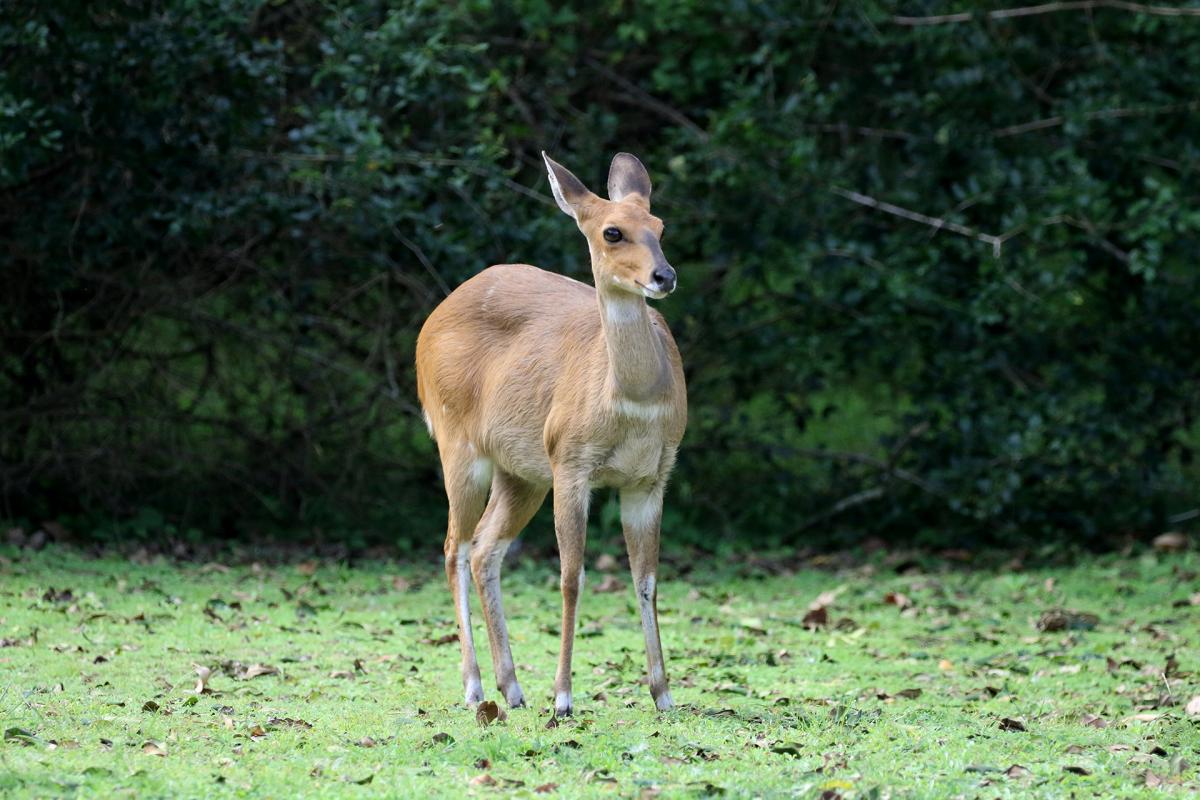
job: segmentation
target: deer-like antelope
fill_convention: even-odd
[[[639,159],[623,152],[612,160],[608,178],[608,201],[589,191],[577,177],[542,153],[558,208],[574,219],[588,242],[595,287],[525,264],[494,265],[461,285],[434,310],[418,335],[416,361],[419,398],[440,453],[450,510],[444,562],[456,609],[466,703],[478,703],[484,698],[469,616],[469,580],[473,576],[486,624],[498,688],[512,708],[525,704],[516,676],[501,599],[500,568],[506,549],[539,508],[552,486],[555,529],[560,558],[562,604],[561,643],[554,688],[556,717],[572,713],[572,656],[578,604],[584,581],[584,549],[590,490],[610,486],[620,491],[621,518],[646,645],[650,692],[659,710],[672,708],[657,621],[656,585],[663,492],[686,424],[686,391],[679,352],[663,319],[645,300],[665,298],[676,287],[676,274],[661,251],[662,221],[650,213],[651,182]]]

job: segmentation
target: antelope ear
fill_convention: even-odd
[[[547,168],[550,185],[555,199],[560,209],[578,222],[583,205],[592,194],[578,178],[564,167],[553,160],[543,150],[542,154]]]
[[[631,195],[639,195],[649,205],[651,193],[651,183],[647,170],[639,159],[634,155],[622,152],[616,155],[611,164],[607,183],[609,199],[614,202],[619,202]]]

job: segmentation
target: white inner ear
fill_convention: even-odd
[[[560,209],[569,216],[578,221],[577,215],[574,207],[565,200],[558,180],[552,168],[547,166],[549,180],[553,195]]]

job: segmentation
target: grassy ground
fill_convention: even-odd
[[[504,579],[515,655],[530,706],[484,728],[461,703],[450,601],[435,565],[233,567],[101,560],[54,548],[38,553],[0,550],[0,796],[556,796],[1047,797],[1183,796],[1199,789],[1200,719],[1185,708],[1200,691],[1200,604],[1196,553],[1095,558],[1067,568],[970,570],[934,563],[900,572],[884,561],[851,568],[807,567],[793,574],[760,577],[743,565],[664,570],[659,604],[677,711],[656,714],[644,683],[640,632],[629,589],[586,593],[576,654],[576,718],[547,729],[559,603],[555,577],[546,564],[517,564]],[[212,670],[201,694],[194,664]],[[601,570],[590,570],[591,587],[602,584]]]

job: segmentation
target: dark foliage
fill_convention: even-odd
[[[894,16],[947,13],[941,2],[546,3],[179,0],[154,2],[16,4],[0,18],[0,227],[5,245],[0,313],[0,516],[35,519],[75,516],[80,527],[132,519],[239,535],[283,527],[434,542],[445,520],[435,456],[416,409],[410,356],[420,322],[446,291],[487,264],[521,260],[588,278],[584,242],[550,202],[538,154],[544,148],[597,186],[614,151],[636,151],[650,168],[681,290],[664,304],[688,366],[692,421],[668,505],[668,537],[793,541],[876,534],[950,543],[1153,530],[1197,499],[1187,480],[1200,394],[1200,203],[1200,19],[1108,7],[918,24]]]

